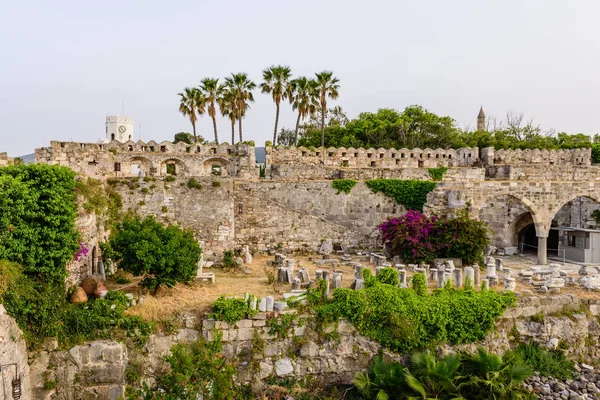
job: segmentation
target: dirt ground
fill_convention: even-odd
[[[143,304],[134,306],[127,311],[131,314],[138,315],[149,320],[162,320],[170,318],[176,312],[186,310],[194,310],[202,313],[206,312],[214,301],[221,296],[230,296],[243,297],[245,293],[253,294],[259,297],[273,295],[277,301],[283,298],[283,293],[290,292],[290,284],[280,285],[268,283],[268,272],[276,274],[275,267],[267,267],[267,261],[275,258],[271,256],[256,255],[249,266],[249,270],[247,274],[240,270],[228,271],[222,268],[208,268],[203,271],[215,273],[216,281],[214,285],[207,282],[195,282],[189,285],[180,284],[172,288],[162,288],[156,296],[148,295],[147,291],[138,287],[139,278],[134,278],[130,276],[131,282],[127,284],[117,284],[110,280],[107,284],[108,290],[122,290],[129,293],[146,294]],[[512,276],[516,277],[520,269],[528,268],[536,264],[532,257],[516,256],[500,256],[504,266],[511,268]],[[576,287],[566,287],[561,289],[561,293],[571,293],[583,298],[593,298],[600,299],[600,293],[590,291]],[[327,269],[318,266],[306,256],[294,257],[301,267],[307,267],[313,280],[317,269]],[[337,270],[343,272],[343,287],[350,287],[354,274],[353,267],[340,265]],[[570,276],[576,276],[579,266],[574,264],[565,264],[562,269]],[[533,286],[517,282],[517,293],[527,290],[536,291]],[[375,272],[375,266],[364,261],[360,260],[361,264]],[[503,291],[503,285],[499,283],[493,290]],[[432,290],[437,284],[433,281],[429,281],[429,286]],[[320,256],[314,256],[316,260]]]

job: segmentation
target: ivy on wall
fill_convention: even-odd
[[[433,181],[441,181],[446,173],[448,168],[446,167],[439,167],[437,168],[428,168],[428,172]]]
[[[417,210],[422,211],[423,207],[427,200],[427,194],[436,187],[436,183],[431,181],[411,180],[389,179],[366,180],[365,183],[374,193],[381,192],[393,198],[400,204],[410,210]]]
[[[349,194],[352,189],[357,183],[357,181],[348,179],[339,179],[337,180],[333,180],[332,183],[332,187],[337,190],[338,195],[342,192]]]

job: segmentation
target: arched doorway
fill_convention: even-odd
[[[95,245],[92,250],[91,257],[91,266],[92,274],[94,274],[99,273],[97,263],[97,250]]]

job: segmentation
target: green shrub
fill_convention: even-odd
[[[174,182],[176,179],[176,177],[171,175],[169,175],[165,178],[165,182],[169,182],[167,183]]]
[[[0,258],[15,262],[23,265],[25,274],[47,281],[63,282],[67,274],[65,264],[73,259],[74,255],[79,248],[78,233],[75,228],[76,208],[74,192],[75,188],[75,173],[66,167],[52,166],[41,164],[30,164],[0,168],[0,230],[1,234],[0,247]],[[93,196],[83,202],[89,208],[96,208],[98,199],[95,191]]]
[[[212,181],[212,186],[215,187],[221,187],[221,182],[219,181]]]
[[[349,194],[352,189],[357,183],[357,181],[348,179],[339,179],[337,180],[333,180],[332,183],[332,187],[337,190],[337,194],[340,194],[342,192]]]
[[[558,350],[547,350],[542,347],[538,343],[534,342],[530,344],[521,343],[514,350],[507,352],[506,358],[529,365],[535,371],[540,373],[541,375],[558,379],[568,379],[573,378],[574,372],[574,363],[566,358],[563,352]]]
[[[600,143],[596,143],[592,145],[591,150],[591,154],[592,162],[595,163],[600,163]]]
[[[398,272],[395,268],[391,267],[387,267],[380,270],[376,277],[377,281],[384,284],[388,284],[394,286],[398,286],[399,283]]]
[[[427,294],[427,290],[426,277],[424,274],[420,273],[415,273],[412,277],[412,289],[413,289],[417,296],[426,296]]]
[[[244,299],[230,298],[226,298],[222,296],[214,302],[212,307],[213,313],[211,314],[211,318],[233,324],[238,321],[245,318],[250,313],[249,304]]]
[[[259,177],[261,178],[265,178],[266,176],[266,166],[262,165],[260,165],[259,168]]]
[[[400,204],[410,210],[418,210],[422,211],[424,205],[427,199],[427,194],[433,190],[436,186],[435,182],[428,181],[412,180],[386,179],[367,180],[365,183],[374,193],[382,192],[388,196],[392,197]]]
[[[446,173],[448,168],[446,167],[439,167],[437,168],[428,168],[428,172],[433,181],[441,181]]]
[[[209,399],[213,400],[248,399],[243,388],[237,386],[234,380],[236,372],[235,366],[222,355],[222,343],[220,338],[216,338],[213,342],[208,342],[201,339],[190,344],[177,344],[171,347],[170,355],[166,356],[165,361],[171,366],[166,373],[157,375],[155,386],[149,387],[145,382],[142,389],[133,389],[128,391],[127,400],[193,399]]]
[[[190,178],[192,179],[188,180],[187,185],[188,188],[202,189],[203,185],[197,182],[195,178]]]
[[[394,351],[405,353],[414,349],[427,347],[436,343],[449,342],[454,344],[475,342],[482,339],[494,328],[496,318],[502,315],[505,309],[516,301],[515,295],[511,293],[497,293],[493,291],[480,292],[457,290],[438,290],[432,296],[418,295],[411,289],[402,289],[374,281],[373,285],[362,290],[338,289],[333,293],[333,300],[321,306],[314,307],[320,321],[334,321],[341,317],[347,318],[362,334],[377,341],[384,346]]]
[[[464,264],[471,265],[483,262],[484,252],[486,247],[489,243],[486,226],[485,222],[469,218],[467,210],[462,210],[457,213],[456,218],[444,218],[438,219],[435,223],[435,239],[438,243],[439,253],[439,257],[446,258],[460,258]]]
[[[119,267],[135,276],[144,276],[139,285],[152,289],[156,292],[161,285],[172,287],[178,282],[189,282],[195,277],[199,258],[202,251],[190,230],[184,230],[176,226],[170,225],[166,227],[152,217],[148,217],[142,220],[139,216],[127,216],[117,227],[109,242],[114,256],[119,263]]]
[[[225,250],[223,253],[223,266],[227,268],[232,268],[236,266],[234,252],[230,250]]]
[[[164,206],[162,206],[161,211],[163,213],[169,212],[168,211],[168,207]]]
[[[131,282],[131,280],[127,277],[123,271],[117,271],[112,277],[115,283],[120,284],[127,284]]]

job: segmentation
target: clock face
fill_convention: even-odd
[[[126,131],[126,127],[122,125],[118,127],[119,132],[121,133],[125,133]]]

